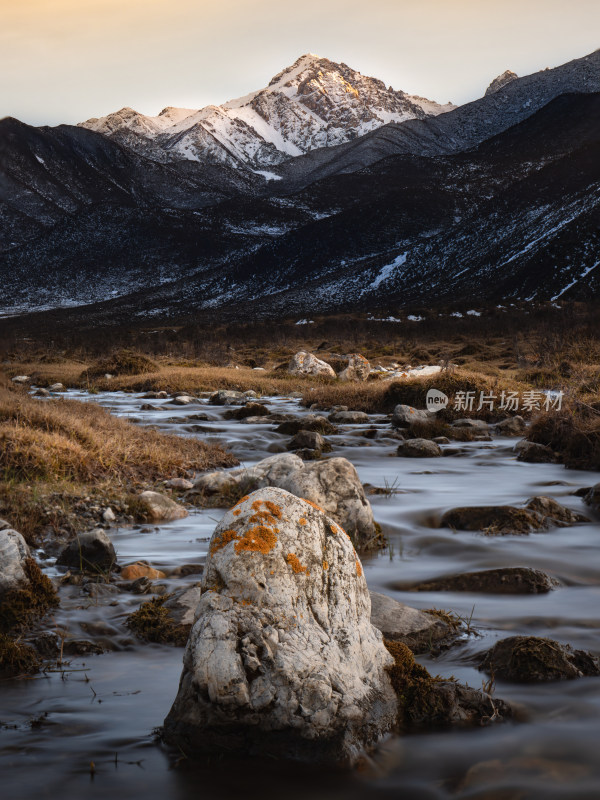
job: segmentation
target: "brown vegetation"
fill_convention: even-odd
[[[590,408],[578,407],[579,414],[568,408],[560,413],[548,413],[541,416],[533,423],[528,435],[529,440],[549,447],[554,451],[560,453],[563,462],[567,468],[579,469],[600,470],[600,413]]]
[[[129,495],[133,490],[147,488],[159,480],[184,475],[193,470],[203,470],[237,464],[236,460],[220,446],[205,444],[197,440],[165,435],[151,429],[141,429],[94,404],[65,399],[41,400],[30,397],[25,390],[15,387],[0,379],[0,495],[2,499],[1,513],[31,541],[35,536],[37,527],[43,519],[52,524],[43,510],[47,497],[57,495],[68,505],[80,498],[106,490],[113,494]]]

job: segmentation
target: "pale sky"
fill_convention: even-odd
[[[309,51],[383,80],[387,85],[442,102],[463,103],[481,96],[492,79],[507,68],[523,75],[585,55],[600,47],[600,0],[327,0],[61,0],[0,0],[0,117],[10,115],[32,124],[74,123],[128,106],[147,114],[156,114],[167,105],[199,108],[210,103],[218,104],[265,86],[274,75]]]

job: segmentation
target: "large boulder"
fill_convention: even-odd
[[[245,404],[248,398],[246,394],[235,390],[226,390],[222,389],[210,395],[208,402],[214,405],[240,405]],[[256,396],[254,392],[252,396]]]
[[[481,669],[500,679],[519,682],[537,682],[572,679],[584,676],[600,676],[600,666],[597,658],[586,651],[573,649],[568,645],[564,645],[551,639],[529,636],[514,636],[499,641],[486,653],[480,665]]]
[[[22,535],[14,530],[7,528],[0,531],[0,600],[10,592],[27,587],[29,582],[26,570],[26,563],[30,556],[30,551]]]
[[[387,671],[394,664],[370,618],[370,599],[362,568],[351,542],[335,521],[309,503],[275,487],[253,493],[225,515],[212,536],[203,579],[202,594],[184,657],[184,666],[177,697],[165,721],[164,737],[187,754],[243,754],[316,761],[355,762],[359,755],[394,728],[398,704]]]
[[[353,537],[358,547],[364,548],[378,536],[371,507],[365,496],[364,490],[354,466],[346,458],[334,458],[306,464],[298,455],[286,453],[270,456],[251,468],[209,473],[195,479],[195,491],[204,494],[220,494],[229,495],[242,487],[249,491],[268,486],[276,486],[314,503],[322,508]]]
[[[116,562],[116,555],[113,545],[106,533],[101,529],[94,529],[80,534],[63,548],[57,559],[57,564],[86,571],[104,571],[112,569]]]
[[[322,377],[327,377],[336,378],[335,372],[330,365],[311,354],[303,351],[296,353],[290,362],[288,369],[290,374],[301,376]]]
[[[347,356],[348,362],[347,367],[338,374],[338,378],[343,381],[365,381],[368,379],[371,369],[369,361],[366,358],[359,354],[351,354]]]
[[[148,490],[141,493],[138,498],[141,509],[147,520],[155,522],[162,521],[171,521],[184,518],[188,516],[188,512],[184,507],[165,495],[160,493]]]

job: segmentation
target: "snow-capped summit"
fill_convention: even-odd
[[[454,108],[452,104],[444,105],[388,87],[380,80],[364,76],[343,63],[339,64],[313,54],[306,54],[273,78],[267,87],[219,106],[210,106],[199,110],[166,108],[156,117],[146,116],[126,108],[102,118],[90,119],[80,125],[109,136],[143,154],[158,160],[187,159],[196,161],[257,168],[272,166],[313,149],[344,143],[390,122],[399,122],[441,114]]]
[[[488,87],[485,93],[486,96],[493,94],[503,88],[508,84],[517,79],[518,79],[518,75],[514,72],[510,70],[507,70],[495,78]]]

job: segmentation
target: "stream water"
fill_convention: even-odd
[[[146,598],[104,587],[83,600],[79,586],[61,588],[61,604],[50,625],[66,629],[70,637],[94,639],[110,647],[111,652],[71,659],[68,669],[25,680],[0,681],[0,772],[3,798],[88,797],[167,798],[272,796],[454,798],[598,798],[600,794],[600,679],[588,678],[557,683],[519,685],[498,681],[494,693],[518,707],[520,721],[471,731],[407,736],[388,741],[373,758],[373,769],[368,776],[250,762],[199,767],[185,764],[176,769],[153,735],[175,698],[181,667],[182,649],[137,642],[123,623],[127,615]],[[575,510],[591,515],[573,491],[597,482],[595,473],[568,471],[559,465],[518,463],[512,448],[517,440],[502,438],[459,445],[461,453],[440,458],[396,458],[397,442],[384,436],[390,429],[388,418],[372,415],[369,426],[381,429],[381,437],[371,441],[359,435],[366,425],[341,425],[339,433],[328,437],[335,455],[350,459],[364,484],[395,489],[392,494],[369,497],[390,547],[362,560],[369,587],[416,607],[449,609],[469,619],[477,633],[435,658],[418,658],[432,672],[480,687],[485,676],[473,666],[476,656],[502,637],[517,634],[542,635],[600,654],[600,573],[598,569],[599,521],[527,536],[487,536],[436,527],[443,512],[458,505],[520,504],[535,495],[548,495]],[[103,404],[113,412],[166,431],[223,443],[248,467],[270,454],[269,445],[288,441],[271,423],[250,424],[222,418],[226,409],[202,401],[183,408],[161,400],[148,401],[160,410],[142,411],[139,394],[69,392],[70,396]],[[186,519],[156,527],[135,526],[110,531],[121,564],[143,558],[159,569],[205,561],[209,538],[223,510],[196,510]],[[550,594],[519,596],[399,590],[398,585],[450,574],[501,566],[541,568],[565,584]],[[302,415],[307,411],[291,398],[267,398],[271,410]],[[199,579],[193,575],[164,581],[170,590]],[[198,421],[184,418],[206,412],[202,433],[185,430]],[[50,558],[44,562],[49,574],[58,574]]]

